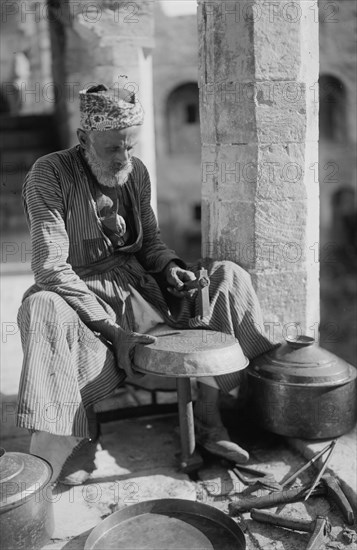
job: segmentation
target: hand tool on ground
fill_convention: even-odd
[[[257,521],[293,530],[312,533],[307,546],[306,545],[306,550],[318,550],[323,543],[325,542],[327,537],[331,531],[331,525],[326,517],[321,516],[317,516],[315,520],[312,521],[300,520],[284,517],[269,512],[252,509],[251,512],[251,517]]]
[[[246,497],[242,496],[229,504],[229,511],[231,515],[249,511],[253,508],[261,509],[266,508],[271,508],[281,504],[302,501],[305,497],[310,488],[305,486],[271,493],[263,496],[254,496]],[[354,514],[351,506],[343,492],[337,480],[332,475],[326,475],[321,478],[320,482],[313,490],[310,496],[329,496],[336,504],[340,509],[346,522],[352,526],[354,522]]]
[[[320,451],[313,456],[308,462],[297,470],[292,474],[284,481],[281,484],[282,487],[286,487],[293,481],[302,473],[307,469],[326,452],[330,449],[333,443],[334,442],[330,442],[329,444]]]
[[[246,485],[257,488],[263,487],[270,490],[275,491],[281,491],[283,486],[275,480],[274,475],[269,473],[246,466],[236,465],[232,470],[235,475]],[[251,475],[245,475],[245,473],[249,474]]]
[[[253,508],[262,509],[275,507],[284,503],[289,503],[298,502],[304,499],[307,489],[306,487],[298,487],[300,488],[289,489],[271,493],[267,495],[259,496],[241,496],[237,495],[237,499],[229,504],[229,512],[233,515],[250,511]],[[324,488],[318,486],[313,491],[312,496],[325,494]]]
[[[268,474],[264,472],[245,466],[237,465],[232,469],[233,472],[242,482],[250,487],[250,492],[253,492],[255,488],[263,487],[272,491],[281,491],[295,480],[301,473],[307,469],[326,452],[330,449],[334,442],[330,442],[329,444],[316,454],[305,464],[288,477],[286,480],[281,483],[277,482],[272,474]],[[242,471],[256,476],[254,477],[246,476]],[[248,491],[244,491],[245,496]],[[282,504],[281,509],[284,508]]]
[[[329,453],[327,457],[311,487],[304,499],[306,501],[322,477],[334,450],[337,442],[337,438],[332,442],[331,447]]]
[[[329,444],[320,451],[313,456],[308,462],[297,470],[292,474],[284,481],[281,484],[282,488],[288,488],[289,485],[302,473],[307,469],[326,452],[330,449],[333,443],[334,442],[330,442]],[[281,504],[277,510],[277,514],[281,512],[285,506],[285,504]]]
[[[321,486],[324,490],[327,495],[334,501],[341,511],[345,520],[349,525],[353,525],[355,520],[354,513],[352,508],[348,500],[345,495],[339,482],[335,477],[329,474],[325,474],[321,479],[320,483],[317,487]],[[315,487],[312,494],[314,494]]]

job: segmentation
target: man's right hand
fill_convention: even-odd
[[[126,331],[117,325],[113,340],[112,339],[113,350],[118,367],[124,369],[127,375],[133,377],[138,376],[138,374],[132,367],[132,362],[134,358],[134,352],[136,344],[146,345],[155,343],[158,339],[155,337],[150,335]]]
[[[123,369],[128,376],[138,376],[138,374],[132,367],[132,361],[134,357],[134,349],[137,344],[146,345],[157,342],[157,338],[153,336],[124,330],[117,324],[110,320],[107,319],[88,323],[88,327],[92,330],[101,334],[106,340],[112,344],[113,351],[116,361],[118,367]]]

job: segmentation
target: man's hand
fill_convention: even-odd
[[[169,285],[167,289],[173,295],[179,298],[183,298],[187,296],[192,297],[197,292],[197,288],[189,289],[185,286],[189,287],[188,283],[196,280],[196,277],[194,273],[188,270],[183,269],[178,266],[174,262],[170,262],[166,268],[164,273],[167,281]]]
[[[146,345],[154,343],[157,341],[156,337],[149,335],[126,331],[111,320],[107,319],[88,323],[88,327],[92,330],[101,334],[106,340],[112,344],[112,348],[118,367],[123,369],[128,376],[138,376],[139,374],[132,367],[132,361],[134,357],[134,350],[136,345],[139,344]]]
[[[126,331],[117,325],[115,328],[114,336],[112,340],[113,352],[115,356],[118,367],[126,371],[127,376],[135,377],[139,375],[132,367],[132,363],[134,356],[135,346],[138,344],[146,345],[155,343],[158,339],[156,337],[149,335]]]

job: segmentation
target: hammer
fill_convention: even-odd
[[[194,291],[198,288],[198,308],[200,317],[205,317],[209,315],[210,311],[209,294],[209,286],[210,282],[207,270],[203,268],[198,271],[198,276],[195,280],[191,281],[186,281],[183,286],[182,290],[187,291]]]
[[[236,501],[229,503],[229,511],[231,515],[237,515],[237,513],[250,511],[253,508],[263,509],[264,508],[271,508],[280,505],[300,501],[304,499],[308,492],[309,487],[299,487],[276,492],[266,495],[258,497],[254,496],[247,497],[241,496]],[[340,509],[344,518],[349,525],[353,525],[354,521],[354,514],[350,504],[342,490],[338,481],[332,475],[326,475],[321,478],[320,482],[313,491],[312,495],[330,496],[335,502]]]
[[[257,521],[274,525],[297,531],[312,533],[307,546],[306,545],[306,550],[317,550],[325,540],[331,531],[331,525],[326,517],[318,516],[314,521],[298,520],[285,517],[269,512],[253,509],[251,511],[251,517]]]

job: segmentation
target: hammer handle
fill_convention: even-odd
[[[207,270],[205,269],[200,269],[199,273],[198,286],[198,295],[199,313],[201,317],[206,317],[210,314],[209,291],[208,286],[209,282]]]
[[[270,494],[258,497],[240,497],[235,501],[230,503],[229,506],[230,513],[233,515],[237,513],[246,512],[250,511],[253,508],[259,509],[266,508],[271,508],[279,505],[303,500],[306,493],[306,487],[301,488],[298,488],[275,492]],[[319,487],[314,489],[313,495],[320,494],[324,494],[325,490]]]
[[[291,518],[280,516],[271,512],[263,511],[256,509],[251,509],[251,516],[254,520],[265,523],[298,531],[309,532],[312,530],[313,525],[315,522],[291,519]]]

